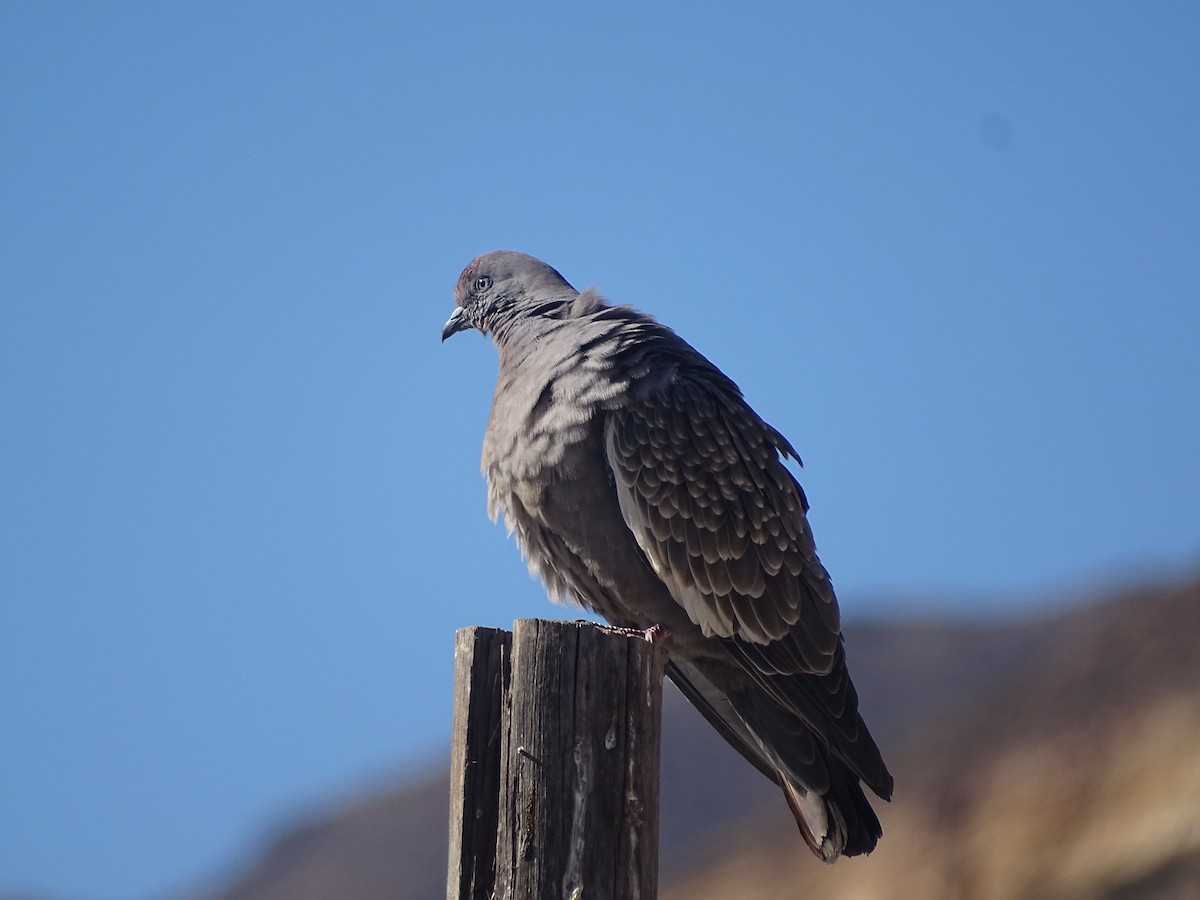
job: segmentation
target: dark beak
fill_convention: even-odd
[[[467,320],[465,310],[461,307],[456,307],[453,313],[442,329],[441,338],[443,342],[449,337],[461,331],[469,329],[471,326]]]

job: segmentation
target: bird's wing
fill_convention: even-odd
[[[748,407],[735,388],[692,377],[667,380],[607,413],[606,454],[624,520],[658,576],[704,634],[720,641],[763,692],[753,715],[779,735],[797,728],[779,713],[786,709],[823,738],[854,772],[882,796],[891,796],[891,778],[858,712],[858,698],[846,667],[837,603],[830,580],[816,554],[803,491],[780,457],[796,454],[786,440]],[[791,748],[796,758],[784,765],[796,772],[809,769],[813,750],[802,731],[778,743]],[[816,787],[811,774],[804,779]]]
[[[827,674],[839,659],[840,633],[839,613],[831,583],[816,554],[802,490],[779,456],[794,453],[784,438],[764,422],[736,395],[696,379],[678,379],[660,386],[610,412],[606,428],[606,451],[623,517],[657,574],[705,635],[732,639],[763,674]]]

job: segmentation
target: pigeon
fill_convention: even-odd
[[[666,674],[729,743],[782,790],[807,845],[825,862],[874,850],[883,830],[862,786],[890,801],[894,782],[858,710],[858,697],[848,672],[835,592],[815,549],[804,492],[784,460],[800,458],[788,440],[753,411],[734,382],[666,325],[628,306],[608,304],[593,288],[578,292],[551,266],[522,252],[498,251],[478,256],[463,270],[454,290],[455,309],[442,330],[442,340],[470,328],[491,336],[499,354],[499,371],[482,453],[490,517],[502,515],[534,574],[540,577],[552,599],[580,604],[616,627],[657,632],[670,655]]]

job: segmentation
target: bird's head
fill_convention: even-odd
[[[454,293],[455,310],[442,329],[442,340],[472,327],[485,334],[492,333],[508,316],[526,314],[537,314],[540,308],[560,305],[576,296],[577,292],[556,270],[535,257],[513,251],[495,251],[477,257],[464,269],[457,282]]]

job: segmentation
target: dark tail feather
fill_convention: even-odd
[[[720,734],[760,771],[781,786],[804,839],[818,858],[831,863],[841,856],[863,855],[874,849],[883,832],[878,819],[866,797],[860,779],[801,718],[760,690],[722,691],[695,664],[679,659],[668,664],[667,674]],[[882,772],[876,790],[886,799],[891,795],[891,778],[880,759],[877,766]],[[871,739],[860,719],[860,726],[867,742]],[[878,757],[873,741],[866,749]]]
[[[803,837],[814,853],[826,863],[833,863],[841,856],[855,856],[869,853],[874,849],[882,835],[880,822],[865,796],[858,778],[837,760],[829,760],[830,788],[823,794],[808,792],[785,773],[780,773],[785,796]]]

